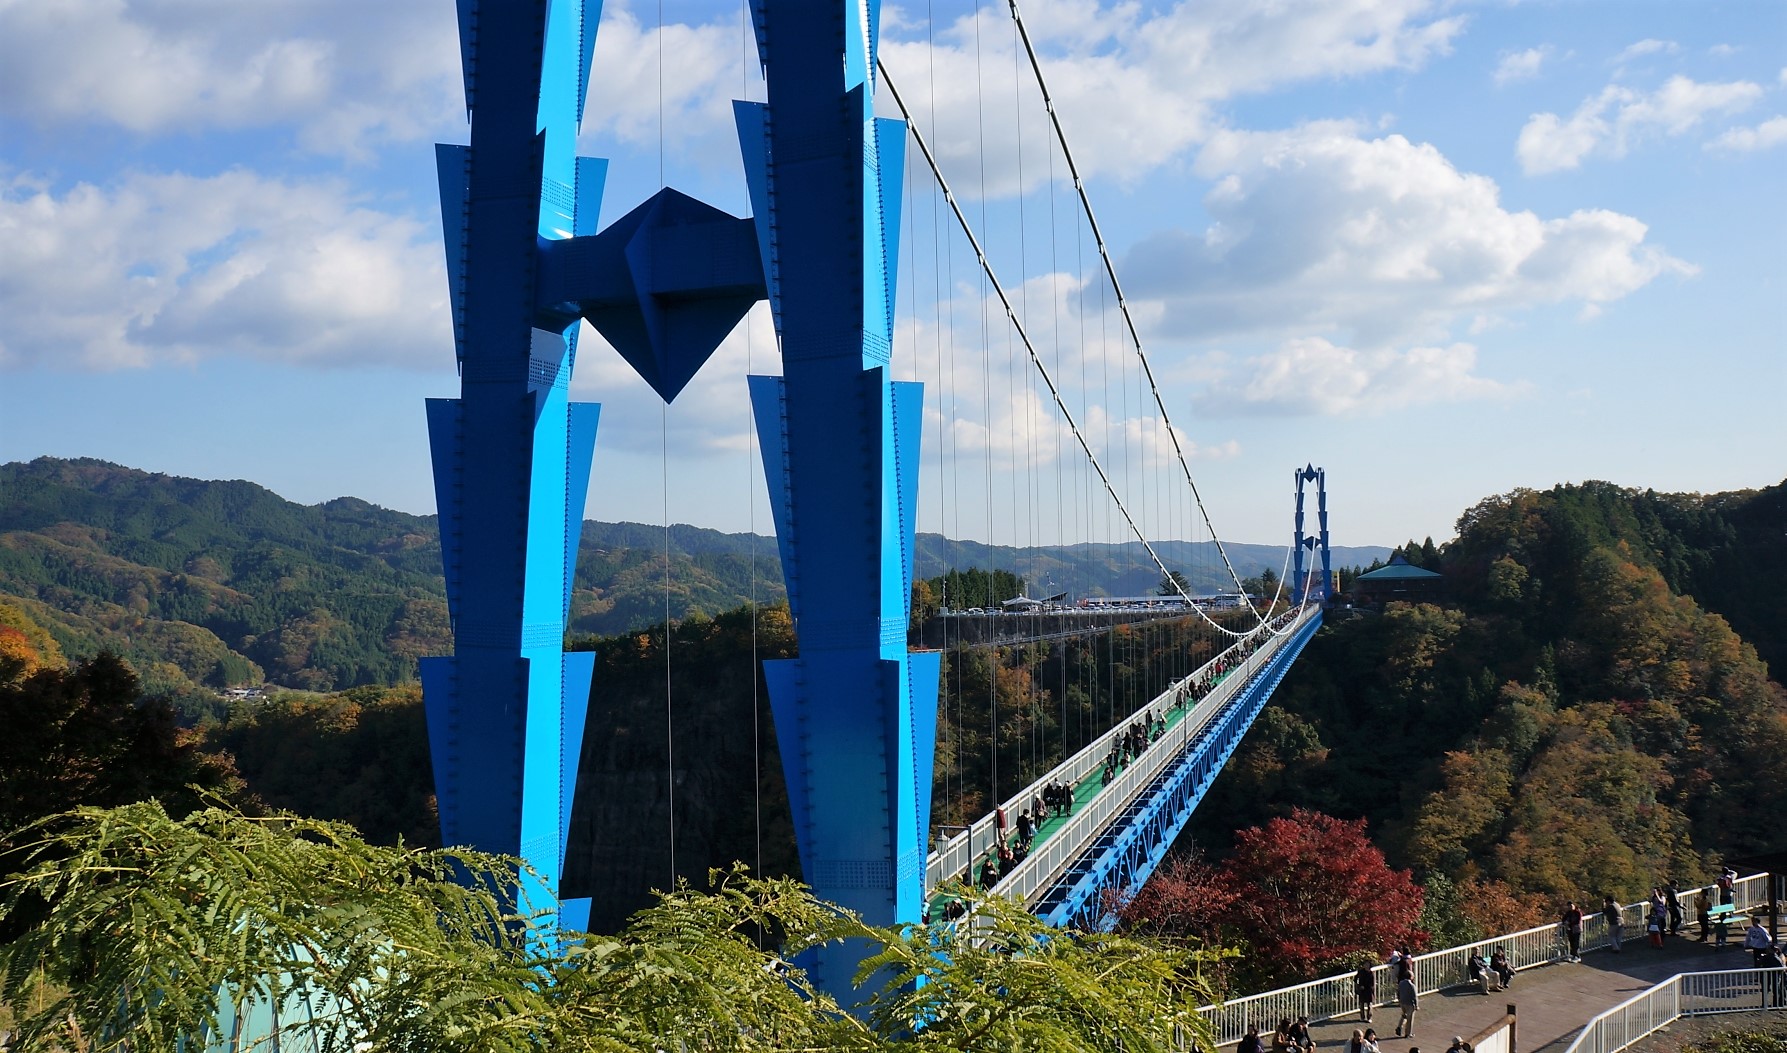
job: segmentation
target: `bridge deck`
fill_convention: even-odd
[[[1413,1040],[1393,1038],[1400,1011],[1379,1005],[1373,1019],[1382,1053],[1402,1053],[1415,1047],[1427,1053],[1442,1053],[1456,1034],[1467,1039],[1499,1020],[1508,1004],[1517,1006],[1518,1046],[1522,1052],[1562,1053],[1590,1018],[1638,994],[1675,973],[1751,967],[1751,956],[1740,948],[1741,937],[1721,952],[1687,937],[1673,937],[1660,950],[1631,939],[1619,955],[1606,950],[1586,952],[1582,963],[1558,963],[1522,970],[1508,989],[1485,996],[1472,987],[1458,987],[1421,996]],[[1364,1026],[1351,1015],[1310,1027],[1319,1049],[1342,1048],[1354,1028]],[[1266,1038],[1279,1021],[1260,1021]]]
[[[1071,814],[1053,814],[1036,828],[1030,849],[1033,853],[1067,826],[1073,814],[1077,814],[1101,794],[1111,788],[1103,784],[1101,772],[1094,772],[1072,786],[1074,807]],[[1195,699],[1189,699],[1185,702],[1165,707],[1166,731],[1169,732],[1187,719],[1195,707]],[[932,918],[941,918],[941,908],[953,897],[945,892],[934,892],[931,900]],[[1235,672],[1231,669],[1212,680],[1210,691],[1214,691],[1227,681]],[[1158,712],[1159,707],[1145,707],[1120,723],[1124,726],[1138,719],[1152,708]],[[973,880],[978,884],[978,870],[985,853],[973,861]],[[1156,748],[1157,740],[1151,740],[1149,749]],[[1015,817],[1008,817],[1008,821],[1015,824]],[[1166,738],[1165,731],[1158,738]]]

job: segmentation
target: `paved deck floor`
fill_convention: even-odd
[[[1499,1020],[1509,1004],[1517,1006],[1519,1050],[1523,1053],[1561,1053],[1587,1020],[1678,972],[1749,968],[1752,960],[1738,936],[1727,949],[1719,950],[1686,936],[1670,938],[1662,950],[1629,941],[1622,952],[1590,951],[1581,963],[1561,963],[1531,968],[1518,973],[1507,990],[1485,996],[1468,987],[1422,995],[1414,1024],[1414,1039],[1393,1038],[1400,1011],[1379,1006],[1370,1024],[1378,1030],[1382,1053],[1404,1053],[1416,1047],[1425,1053],[1443,1053],[1455,1035],[1467,1039]],[[1311,1026],[1319,1049],[1344,1046],[1354,1028],[1364,1026],[1354,1016]],[[1278,1021],[1262,1022],[1262,1032],[1267,1033]]]

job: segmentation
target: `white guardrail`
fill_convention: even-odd
[[[1036,844],[1027,858],[994,886],[997,893],[1026,899],[1045,885],[1159,773],[1236,693],[1316,611],[1310,606],[1278,626],[1277,633],[1228,673],[1191,711],[1124,768],[1093,800],[1075,810],[1067,824]],[[927,894],[946,880],[968,873],[996,845],[1002,833],[992,812],[928,856],[926,879]],[[1043,787],[1054,781],[1072,787],[1101,772],[1112,747],[1131,721],[1125,720],[1003,803],[1008,818],[1029,805]],[[1145,713],[1189,697],[1190,686],[1244,645],[1243,640],[1215,657],[1188,676],[1176,682],[1136,712]]]
[[[1353,986],[1352,972],[1199,1008],[1200,1014],[1214,1026],[1219,1044],[1234,1043],[1244,1036],[1248,1022],[1263,1023],[1304,1016],[1315,1022],[1357,1012],[1359,1007]],[[1478,950],[1487,958],[1498,948],[1506,952],[1516,971],[1562,960],[1568,953],[1561,923],[1552,923],[1414,957],[1414,980],[1422,995],[1467,982],[1468,959]],[[1767,903],[1767,875],[1759,874],[1740,879],[1735,886],[1734,903],[1739,913]],[[1580,949],[1587,952],[1611,945],[1606,918],[1598,912],[1586,915]],[[1396,982],[1387,964],[1374,967],[1375,1005],[1389,1005],[1394,1002]],[[1629,915],[1641,926],[1644,903],[1622,907],[1622,915]],[[1679,893],[1686,909],[1700,889],[1692,889]],[[1622,934],[1636,936],[1634,922],[1622,918]],[[1717,889],[1706,887],[1717,903]]]
[[[1750,968],[1734,970],[1680,973],[1592,1019],[1571,1044],[1566,1053],[1616,1053],[1675,1020],[1684,1017],[1787,1008],[1787,970]]]

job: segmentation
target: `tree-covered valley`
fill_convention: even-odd
[[[1408,898],[1397,918],[1408,939],[1448,942],[1554,917],[1561,897],[1633,896],[1662,879],[1699,883],[1719,860],[1787,847],[1787,828],[1763,819],[1787,809],[1787,694],[1769,672],[1787,641],[1773,599],[1787,593],[1787,563],[1775,554],[1787,519],[1787,485],[1730,495],[1666,495],[1595,483],[1493,496],[1463,512],[1455,540],[1404,546],[1405,557],[1443,575],[1444,591],[1420,603],[1359,603],[1334,610],[1194,816],[1169,875],[1181,884],[1149,899],[1148,933],[1253,947],[1259,967],[1230,973],[1238,984],[1329,970],[1352,944],[1287,948],[1270,942],[1283,921],[1210,912],[1212,902],[1259,908],[1272,897],[1222,898],[1265,867],[1285,882],[1332,880],[1335,845],[1363,838],[1376,895]],[[151,777],[74,778],[85,750],[92,768],[133,765],[115,739],[154,740],[142,757],[172,757],[249,808],[351,821],[375,841],[435,841],[420,693],[400,677],[339,693],[292,693],[222,705],[195,728],[180,730],[169,709],[145,723],[122,714],[166,690],[154,670],[184,660],[134,632],[123,655],[143,683],[85,671],[122,630],[82,637],[76,618],[124,617],[49,580],[0,599],[0,686],[11,722],[51,721],[31,747],[61,767],[19,764],[21,790],[49,809],[178,790]],[[578,792],[566,888],[605,900],[610,932],[671,878],[742,860],[768,875],[799,873],[759,660],[792,654],[797,643],[780,597],[765,590],[758,608],[695,605],[664,627],[662,581],[655,583],[659,620],[616,633],[573,633],[571,645],[599,652]],[[1221,646],[1189,621],[1165,621],[1024,647],[953,649],[946,655],[935,788],[936,823],[960,823],[1114,723]],[[31,508],[79,508],[70,474],[126,471],[65,461],[43,497],[8,505],[0,547],[12,583],[33,567],[116,577],[142,626],[153,612],[278,612],[282,584],[262,585],[270,529],[253,525],[268,507],[247,490],[211,515],[183,512],[183,501],[124,491],[93,499],[80,529]],[[307,512],[314,558],[313,582],[371,568],[343,591],[388,614],[428,592],[423,561],[439,558],[430,535],[405,548],[396,512],[327,505]],[[663,529],[631,528],[630,552],[663,542]],[[29,558],[55,534],[81,554]],[[329,542],[330,532],[361,532],[361,545],[376,556]],[[674,823],[679,847],[673,871],[664,841]],[[193,545],[224,570],[196,567]]]
[[[107,650],[129,659],[149,690],[177,698],[188,711],[206,711],[215,690],[259,684],[322,692],[413,682],[418,657],[450,653],[451,645],[436,517],[405,514],[346,497],[310,506],[293,503],[251,482],[198,480],[145,472],[98,460],[43,458],[0,465],[0,599],[20,607],[54,636],[65,655],[81,660]],[[574,580],[569,635],[608,636],[693,617],[709,617],[750,604],[772,605],[785,597],[775,539],[679,525],[591,522],[584,523]],[[917,572],[927,578],[957,568],[1007,568],[1041,588],[1047,581],[1076,595],[1147,593],[1158,572],[1134,544],[1014,549],[924,535],[918,537]],[[1207,543],[1171,543],[1165,552],[1201,575],[1195,586],[1216,590]],[[1280,568],[1281,548],[1241,544],[1230,551],[1244,575]],[[1341,557],[1363,563],[1388,553],[1385,548],[1342,549]]]

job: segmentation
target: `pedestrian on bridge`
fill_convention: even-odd
[[[1413,1020],[1418,1008],[1418,991],[1411,976],[1405,976],[1398,983],[1397,993],[1398,1003],[1401,1013],[1396,1032],[1398,1038],[1412,1038]]]
[[[1666,883],[1663,889],[1670,923],[1669,928],[1669,935],[1679,935],[1684,924],[1684,914],[1680,899],[1680,891],[1676,880],[1672,879]]]
[[[1354,989],[1359,1005],[1360,1018],[1362,1022],[1371,1022],[1375,998],[1375,973],[1371,964],[1361,964],[1355,974],[1353,980]],[[1355,1037],[1360,1034],[1355,1030]]]
[[[1695,902],[1698,926],[1700,930],[1699,942],[1706,943],[1709,938],[1711,899],[1706,889],[1702,888],[1698,893]]]
[[[1580,952],[1583,921],[1583,913],[1574,901],[1569,901],[1559,920],[1567,937],[1569,952],[1565,960],[1572,962],[1581,962]]]
[[[1606,920],[1610,941],[1610,949],[1615,953],[1621,953],[1622,919],[1622,913],[1621,908],[1614,898],[1610,895],[1604,897],[1603,915]]]
[[[1750,925],[1746,931],[1744,947],[1752,952],[1755,968],[1775,968],[1775,947],[1770,931],[1764,926],[1760,917],[1752,917]]]

